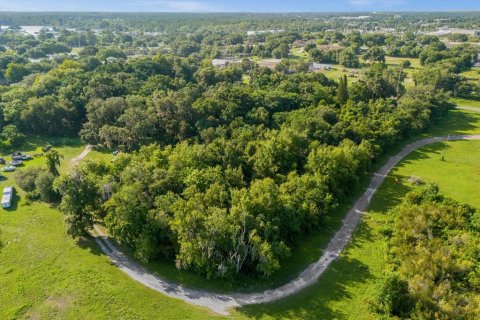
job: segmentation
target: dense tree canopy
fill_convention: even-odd
[[[60,158],[54,151],[47,152],[47,169],[24,171],[18,178],[29,197],[51,202],[59,201],[72,236],[84,236],[96,221],[103,223],[112,237],[130,250],[140,260],[166,259],[177,266],[213,277],[231,278],[244,273],[266,278],[279,269],[300,240],[310,233],[323,231],[331,213],[350,195],[359,178],[382,153],[411,135],[416,134],[444,115],[450,107],[449,95],[470,96],[479,92],[478,86],[458,74],[471,66],[476,51],[466,44],[450,49],[437,37],[418,33],[410,24],[421,25],[423,20],[406,14],[401,18],[386,14],[353,21],[366,32],[339,32],[343,27],[351,29],[350,20],[331,15],[239,16],[224,14],[204,16],[160,15],[87,14],[83,15],[58,14],[69,18],[61,21],[47,13],[28,18],[37,22],[43,17],[56,26],[32,36],[13,28],[0,33],[0,131],[3,149],[15,147],[29,134],[52,136],[80,136],[83,142],[106,147],[121,153],[112,163],[90,162],[74,168],[71,173],[57,177]],[[423,67],[414,73],[414,87],[404,88],[405,69],[385,63],[385,54],[404,57],[418,57]],[[336,64],[360,77],[347,83],[347,77],[331,80],[322,72],[314,72],[312,62]],[[387,29],[393,20],[406,31],[398,36],[372,30],[381,26]],[[407,294],[400,276],[385,284],[386,290]],[[452,15],[452,24],[474,24],[475,18]],[[22,14],[6,18],[19,23],[27,19]],[[385,304],[385,310],[395,310],[386,304],[396,302],[393,295]],[[425,20],[438,16],[421,15]]]
[[[403,203],[391,211],[391,227],[385,234],[389,234],[389,260],[394,270],[392,274],[387,276],[380,289],[378,299],[373,304],[376,311],[383,315],[417,319],[474,319],[480,312],[480,271],[478,267],[480,263],[479,254],[480,212],[465,204],[458,203],[441,195],[437,186],[433,185],[425,189],[407,194]]]

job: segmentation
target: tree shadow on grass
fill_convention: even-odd
[[[76,240],[76,242],[77,246],[84,250],[85,250],[95,255],[101,256],[105,256],[105,253],[101,250],[100,246],[96,243],[94,238],[91,236],[87,236],[89,237],[83,237]]]
[[[385,180],[374,196],[370,205],[368,208],[368,211],[381,212],[385,213],[390,209],[402,202],[404,195],[409,192],[413,190],[413,186],[406,180],[409,178],[398,174],[392,173]]]
[[[94,149],[94,151],[98,152],[98,153],[111,155],[115,150],[115,148],[109,148],[102,146],[95,146]]]
[[[479,127],[480,125],[474,125],[480,121],[480,113],[471,112],[464,110],[450,110],[447,115],[440,119],[434,124],[430,128],[427,132],[430,136],[438,135],[457,134],[472,130]]]
[[[63,147],[67,146],[72,147],[79,147],[83,145],[82,141],[77,137],[50,137],[34,135],[28,135],[25,143],[18,147],[10,148],[9,150],[5,150],[6,154],[16,151],[28,152],[32,152],[36,151],[40,147],[42,147],[49,143],[53,148],[58,147]]]
[[[338,319],[347,317],[341,310],[334,310],[331,306],[331,302],[341,301],[352,297],[349,287],[363,284],[373,277],[367,265],[356,259],[352,259],[347,257],[342,257],[333,263],[317,283],[295,295],[278,301],[273,303],[248,306],[236,310],[242,314],[255,319],[260,319],[266,317],[270,317],[276,319],[283,319],[287,318],[298,319]]]
[[[398,170],[406,166],[423,159],[429,159],[433,157],[438,157],[438,161],[441,161],[441,156],[445,147],[445,143],[441,142],[425,146],[412,152],[404,159],[398,163],[382,184],[374,196],[370,205],[367,211],[384,212],[401,203],[405,195],[415,188],[408,180],[411,176],[399,174]],[[447,144],[447,154],[450,147]]]
[[[347,249],[345,250],[348,250],[348,248],[360,248],[364,246],[364,244],[372,242],[379,235],[372,231],[372,229],[369,225],[369,224],[364,221],[363,220],[354,232],[350,241],[347,245]]]

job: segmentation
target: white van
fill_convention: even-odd
[[[4,188],[2,198],[2,208],[10,208],[11,206],[13,195],[14,190],[12,186],[8,186]]]

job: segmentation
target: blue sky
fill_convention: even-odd
[[[0,0],[0,11],[99,11],[132,12],[329,12],[338,11],[342,12],[351,11],[425,11],[466,10],[480,10],[480,0],[335,0],[331,1],[317,0],[239,0],[232,1],[226,0],[98,0]]]

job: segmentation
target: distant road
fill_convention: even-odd
[[[343,221],[340,229],[331,239],[319,260],[313,263],[303,271],[294,279],[277,288],[261,292],[248,294],[244,293],[218,294],[204,290],[188,288],[174,282],[165,279],[152,273],[117,249],[104,233],[96,227],[93,233],[96,241],[103,251],[111,260],[114,264],[133,279],[152,289],[171,297],[180,299],[189,303],[208,308],[220,314],[228,314],[228,309],[246,305],[272,302],[296,293],[315,283],[328,267],[339,255],[351,238],[354,231],[359,223],[373,196],[388,174],[400,161],[414,150],[430,144],[447,140],[446,136],[419,139],[413,143],[407,145],[387,162],[383,167],[373,174],[370,184],[363,194],[357,200],[353,206],[348,212]],[[449,140],[480,140],[480,134],[475,135],[461,135],[449,136]],[[466,107],[457,107],[462,109],[480,112],[480,108]]]

